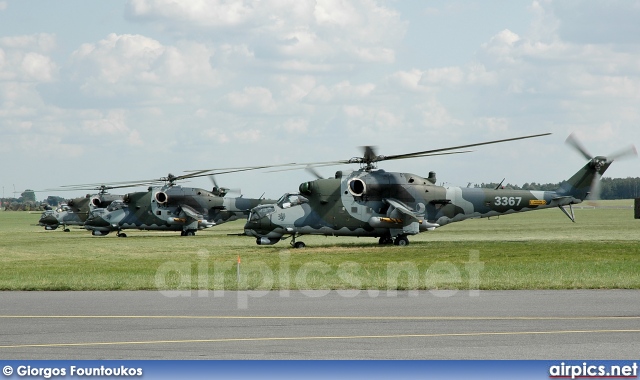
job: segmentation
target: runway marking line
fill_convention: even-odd
[[[579,334],[592,333],[640,333],[640,330],[558,330],[556,331],[509,332],[488,332],[464,333],[412,334],[386,335],[333,336],[317,336],[295,337],[273,337],[251,338],[225,338],[211,339],[177,340],[137,341],[68,343],[32,344],[8,345],[0,346],[0,349],[13,348],[32,348],[37,347],[41,348],[62,347],[77,347],[119,345],[168,344],[237,342],[280,341],[324,340],[371,339],[414,338],[445,337],[459,337],[492,336],[527,335]]]
[[[460,321],[472,320],[482,321],[489,320],[636,320],[640,320],[640,316],[610,316],[554,317],[537,317],[533,316],[513,317],[500,317],[496,316],[482,317],[465,317],[445,316],[441,317],[415,316],[309,316],[181,316],[175,315],[171,316],[153,315],[144,316],[128,315],[22,315],[0,315],[0,319],[26,319],[30,318],[55,319],[215,319],[223,320],[227,319],[250,320],[272,319],[279,320],[389,320],[414,320],[441,321],[462,320]]]

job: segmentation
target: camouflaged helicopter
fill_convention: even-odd
[[[174,231],[180,231],[182,236],[193,236],[197,231],[227,222],[247,217],[251,209],[262,204],[272,203],[276,201],[262,198],[254,199],[241,197],[225,197],[232,189],[219,187],[212,176],[208,173],[214,184],[213,190],[209,191],[199,188],[184,187],[174,184],[178,180],[200,176],[198,173],[179,176],[170,175],[160,180],[167,182],[162,186],[150,186],[147,191],[127,193],[121,201],[115,201],[106,208],[96,209],[91,212],[84,224],[84,228],[91,231],[93,236],[103,236],[115,231],[118,237],[126,237],[122,230],[128,229]]]
[[[65,204],[61,204],[54,210],[46,210],[42,213],[38,223],[39,226],[43,226],[46,230],[55,230],[61,226],[64,232],[71,232],[67,226],[83,226],[90,212],[95,209],[108,207],[114,201],[122,199],[122,195],[107,194],[107,190],[114,188],[103,185],[94,189],[100,191],[96,194],[88,194],[84,197],[73,198]],[[65,190],[77,190],[75,189],[62,189]],[[57,192],[61,189],[55,189]]]
[[[273,205],[262,205],[252,209],[247,222],[244,227],[245,235],[255,237],[257,245],[271,245],[290,237],[292,247],[302,248],[306,245],[295,238],[306,235],[374,237],[379,239],[379,244],[393,244],[404,247],[409,244],[408,236],[435,229],[448,224],[472,218],[481,218],[558,207],[575,223],[572,205],[580,203],[585,199],[598,197],[600,178],[614,160],[638,154],[633,146],[609,156],[591,156],[571,134],[566,142],[579,151],[589,162],[555,191],[531,191],[498,189],[466,188],[436,185],[436,173],[430,172],[427,178],[409,173],[387,172],[381,169],[375,170],[379,161],[469,152],[456,150],[477,146],[531,138],[549,135],[541,134],[392,156],[376,155],[371,147],[365,147],[364,156],[342,161],[317,163],[321,165],[356,163],[362,165],[359,170],[348,172],[337,171],[334,178],[316,180],[302,183],[299,187],[299,194],[286,194]]]

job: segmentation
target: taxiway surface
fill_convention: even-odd
[[[204,292],[192,291],[179,296],[153,291],[116,292],[0,292],[0,356],[4,359],[559,359],[637,359],[640,343],[640,292],[635,290],[503,291],[483,291],[435,292],[339,291]]]

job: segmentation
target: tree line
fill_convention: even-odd
[[[601,180],[601,199],[627,199],[640,198],[640,177],[614,178],[603,177]],[[551,183],[544,184],[532,182],[533,183],[526,183],[521,186],[512,184],[486,183],[477,184],[473,187],[480,188],[496,188],[501,185],[504,189],[546,191],[555,191],[565,182]]]

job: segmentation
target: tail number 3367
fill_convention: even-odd
[[[502,197],[496,196],[495,198],[495,202],[494,202],[496,206],[519,206],[521,202],[522,198],[523,197]]]

